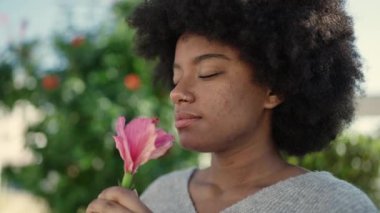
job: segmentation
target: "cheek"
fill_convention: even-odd
[[[219,136],[225,135],[224,137],[237,131],[237,129],[242,128],[246,124],[246,120],[249,119],[247,116],[251,116],[246,112],[250,112],[250,107],[246,104],[250,104],[244,96],[244,92],[239,92],[234,88],[228,87],[227,89],[216,91],[209,98],[209,102],[203,103],[208,105],[208,112],[207,124],[209,128],[208,133],[210,136],[215,137],[215,134]]]
[[[225,90],[216,90],[218,91],[213,91],[209,97],[206,100],[204,104],[206,106],[207,104],[210,115],[211,115],[216,119],[224,118],[229,115],[233,113],[234,113],[234,109],[235,101],[237,100],[233,100],[233,96],[231,96],[230,92]]]
[[[230,86],[227,90],[222,90],[214,94],[214,103],[212,107],[211,107],[213,115],[215,115],[213,122],[216,128],[218,127],[220,132],[226,132],[232,133],[236,131],[237,132],[241,130],[254,127],[260,118],[263,108],[262,109],[263,98],[260,92],[255,90],[253,91],[244,87],[234,87]]]
[[[248,102],[245,96],[245,91],[239,90],[238,89],[231,86],[228,87],[225,87],[228,89],[221,90],[215,93],[213,97],[214,97],[214,102],[213,111],[219,116],[222,118],[230,118],[228,119],[235,118],[241,114],[242,113],[242,109],[246,109],[250,106],[247,106]]]

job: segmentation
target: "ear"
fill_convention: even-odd
[[[283,102],[283,98],[280,96],[276,94],[270,90],[267,91],[266,100],[264,104],[264,108],[268,109],[272,109],[274,108]]]

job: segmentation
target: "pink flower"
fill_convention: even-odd
[[[116,129],[117,134],[114,138],[116,145],[116,147],[119,151],[121,157],[124,161],[124,169],[126,173],[135,174],[138,168],[149,160],[151,159],[155,159],[165,154],[167,151],[173,144],[174,137],[161,129],[156,128],[156,124],[158,123],[158,119],[146,118],[138,118],[134,119],[126,125],[124,117],[119,117],[117,122]]]

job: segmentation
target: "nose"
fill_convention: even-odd
[[[170,97],[171,101],[175,104],[187,103],[191,103],[195,101],[195,97],[193,92],[189,91],[187,88],[188,85],[182,81],[183,82],[180,82],[172,89],[170,93]]]

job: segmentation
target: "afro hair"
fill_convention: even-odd
[[[139,54],[148,59],[159,59],[155,71],[155,80],[173,86],[171,82],[176,42],[181,35],[189,32],[201,35],[211,39],[226,43],[240,50],[241,58],[255,67],[254,71],[255,81],[267,86],[284,99],[283,103],[273,110],[272,125],[272,136],[278,149],[292,155],[301,155],[323,149],[333,140],[352,119],[354,112],[355,93],[360,90],[360,84],[363,80],[361,69],[360,57],[355,48],[354,43],[353,23],[351,17],[344,11],[344,0],[219,0],[147,0],[138,6],[128,20],[131,26],[136,28],[136,47]]]

